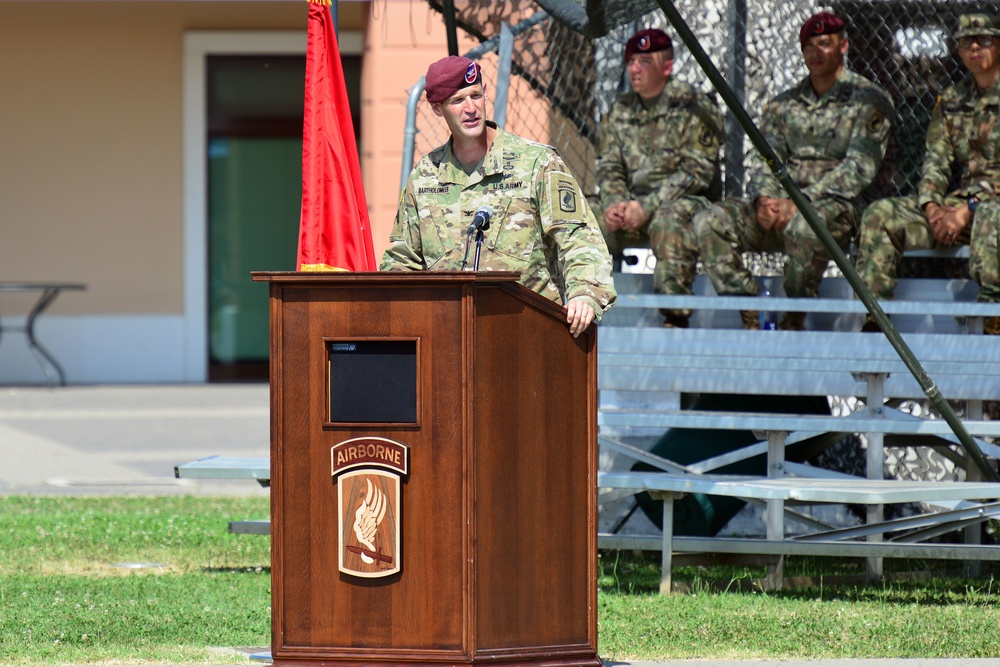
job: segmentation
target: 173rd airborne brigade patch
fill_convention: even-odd
[[[577,197],[577,188],[575,182],[568,175],[558,172],[549,172],[548,180],[549,195],[553,204],[552,217],[554,221],[575,220],[580,219],[579,203]]]
[[[338,478],[338,560],[339,570],[349,575],[368,578],[385,577],[399,572],[401,567],[401,479],[408,474],[408,447],[398,442],[376,437],[364,437],[347,440],[331,447],[332,477]]]

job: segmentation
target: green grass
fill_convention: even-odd
[[[766,567],[674,568],[674,580],[687,594],[659,596],[659,554],[644,556],[602,553],[598,615],[601,657],[614,660],[698,659],[732,660],[1000,657],[1000,583],[987,565],[974,581],[947,569],[955,563],[885,560],[885,582],[865,583],[863,559],[788,558],[785,567],[786,580],[805,579],[808,583],[778,591],[765,591],[759,586],[766,573]]]
[[[244,653],[212,651],[211,647],[267,646],[270,642],[270,552],[267,538],[227,534],[228,519],[267,517],[267,498],[117,497],[88,498],[14,496],[0,500],[0,665],[85,664],[137,664],[247,662]],[[120,565],[137,563],[156,566],[136,569]]]
[[[246,654],[214,647],[264,647],[270,643],[270,583],[268,539],[258,536],[227,534],[228,519],[267,517],[267,498],[87,497],[13,497],[0,497],[0,665],[247,663]],[[1000,653],[1000,585],[989,572],[972,581],[943,572],[926,579],[904,577],[900,571],[920,572],[937,563],[885,561],[897,571],[889,583],[869,585],[860,582],[863,561],[788,560],[786,576],[813,575],[810,584],[779,592],[764,592],[753,583],[765,573],[762,567],[677,568],[674,575],[688,590],[686,595],[658,596],[659,558],[603,552],[600,559],[598,614],[600,655],[609,660],[721,659],[997,657]],[[126,562],[158,565],[137,570],[119,566]]]

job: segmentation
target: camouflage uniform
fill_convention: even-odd
[[[1000,221],[1000,79],[988,90],[980,91],[972,76],[944,91],[935,107],[928,129],[922,175],[916,196],[884,199],[869,206],[863,214],[858,266],[861,277],[877,297],[891,299],[898,280],[897,267],[903,250],[938,247],[922,207],[931,202],[944,206],[964,206],[972,196],[980,200],[971,224],[963,230],[953,244],[970,244],[970,273],[980,286],[979,301],[1000,302],[1000,267],[998,257],[998,228]],[[948,192],[955,162],[961,170],[956,189]]]
[[[552,148],[506,133],[490,121],[486,124],[497,132],[482,164],[468,176],[453,155],[450,141],[422,158],[412,172],[400,201],[389,244],[383,256],[380,270],[408,270],[459,271],[468,256],[468,267],[473,266],[474,243],[468,240],[467,230],[478,207],[490,205],[494,213],[481,250],[480,271],[519,271],[521,284],[560,304],[581,296],[589,301],[598,317],[614,303],[616,295],[611,275],[611,260],[590,209],[574,177]]]
[[[886,151],[894,112],[890,98],[881,88],[856,73],[844,70],[834,85],[818,100],[808,76],[797,86],[779,95],[763,110],[761,132],[840,246],[849,244],[856,226],[855,200],[873,184]],[[694,225],[705,269],[719,294],[757,294],[757,282],[743,264],[740,252],[745,249],[761,251],[781,250],[787,254],[784,275],[785,293],[794,297],[815,297],[830,256],[801,213],[797,212],[782,231],[765,231],[757,224],[755,202],[760,197],[784,199],[789,196],[765,164],[757,166],[748,188],[749,199],[734,199],[711,207],[695,217]]]
[[[596,170],[601,210],[594,211],[609,248],[614,255],[619,255],[623,244],[643,242],[647,236],[656,261],[654,291],[670,294],[690,294],[695,272],[697,249],[691,226],[691,217],[710,203],[706,196],[718,172],[718,150],[723,131],[723,121],[717,106],[710,97],[689,85],[670,77],[657,100],[644,102],[634,91],[621,96],[602,122]],[[607,232],[602,211],[615,203],[637,200],[650,218],[644,229],[633,232]]]

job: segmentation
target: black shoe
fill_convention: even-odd
[[[805,326],[806,312],[785,312],[778,323],[778,329],[784,331],[805,331]]]
[[[882,333],[882,329],[872,316],[868,314],[861,328],[861,332],[872,333]]]
[[[689,326],[689,321],[688,317],[672,313],[664,313],[664,328],[678,328],[687,329]]]

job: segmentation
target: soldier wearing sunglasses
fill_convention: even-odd
[[[925,157],[917,196],[882,199],[870,205],[863,214],[859,250],[859,273],[876,297],[891,299],[898,280],[897,268],[903,250],[970,244],[970,274],[980,286],[978,301],[1000,303],[1000,261],[997,236],[1000,225],[1000,88],[997,83],[1000,70],[1000,16],[978,12],[961,15],[955,35],[959,55],[969,75],[964,81],[945,90],[937,102],[928,128]],[[990,317],[983,326],[986,333],[1000,334],[1000,318]],[[876,323],[869,317],[862,328],[866,331],[878,331]],[[949,191],[954,166],[958,171],[958,187]]]

